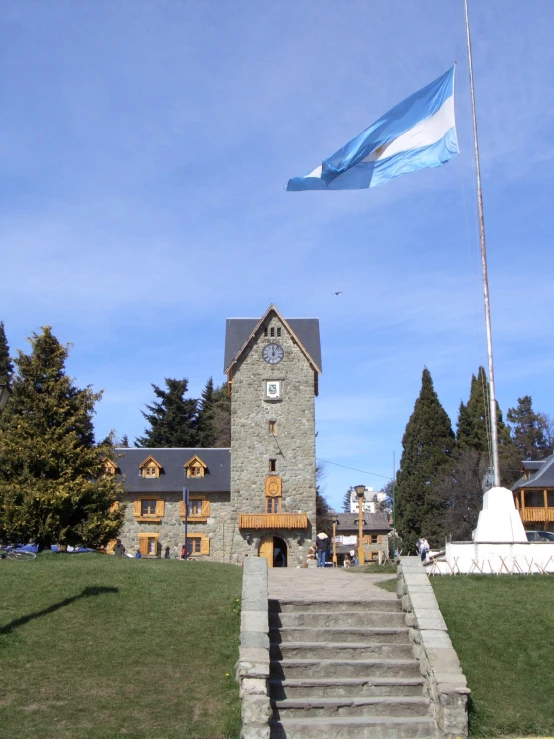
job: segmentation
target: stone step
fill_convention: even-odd
[[[270,657],[277,659],[326,659],[353,660],[376,659],[409,659],[413,657],[412,644],[389,644],[345,642],[319,642],[287,642],[270,644]]]
[[[322,737],[336,739],[439,739],[434,721],[429,717],[377,717],[345,717],[299,718],[278,720],[274,719],[271,723],[271,739],[322,739]]]
[[[405,678],[397,677],[369,677],[346,678],[313,678],[280,680],[275,678],[270,680],[270,696],[275,700],[280,700],[315,696],[322,697],[329,697],[386,696],[421,696],[424,682],[422,677]]]
[[[272,701],[275,719],[318,717],[359,717],[364,716],[371,717],[380,716],[423,717],[428,716],[429,700],[423,696],[415,697],[395,696],[361,697],[333,697],[321,698],[313,696],[300,699],[289,699]]]
[[[289,659],[276,660],[270,660],[270,677],[288,679],[299,678],[362,677],[370,678],[375,677],[420,677],[419,664],[416,659],[405,659],[401,660],[391,659],[345,660]]]
[[[337,612],[328,610],[326,611],[312,612],[300,611],[280,613],[274,612],[269,612],[269,622],[270,628],[307,626],[316,627],[342,627],[346,625],[356,627],[379,627],[388,628],[405,626],[405,616],[404,612],[376,611],[354,611]]]
[[[276,643],[298,642],[303,641],[341,642],[390,643],[397,643],[404,644],[409,643],[408,628],[404,627],[389,628],[369,627],[354,627],[350,626],[336,627],[324,627],[314,628],[310,626],[301,626],[297,627],[282,627],[278,629],[272,629],[269,634],[270,641]]]
[[[284,613],[299,611],[304,612],[318,612],[330,610],[337,612],[382,611],[391,612],[398,612],[402,610],[401,605],[401,601],[397,599],[384,599],[360,600],[342,600],[329,602],[329,599],[269,599],[269,611]]]

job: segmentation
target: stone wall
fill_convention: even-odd
[[[244,555],[254,552],[245,539],[247,534],[258,540],[266,533],[283,537],[288,547],[289,566],[295,566],[304,562],[315,531],[316,486],[315,479],[315,434],[314,371],[308,360],[277,316],[273,314],[264,324],[269,328],[281,328],[281,337],[264,337],[263,326],[249,344],[233,369],[231,405],[232,413],[231,440],[231,498],[237,517],[239,513],[266,513],[265,480],[269,473],[269,459],[276,459],[276,474],[282,477],[281,512],[304,512],[308,514],[309,526],[307,531],[235,532],[234,550]],[[283,361],[271,366],[262,359],[262,349],[268,343],[278,343],[285,351]],[[282,401],[265,401],[265,384],[266,380],[282,380]],[[277,421],[275,438],[269,431],[269,420]]]
[[[268,690],[268,682],[270,670],[269,634],[268,615],[268,573],[267,562],[264,558],[254,557],[245,561],[243,576],[241,625],[239,656],[236,669],[236,678],[240,685],[240,695],[242,702],[242,728],[241,739],[269,739],[270,733],[269,720],[272,713]]]
[[[431,712],[437,723],[441,736],[445,739],[462,739],[468,736],[468,719],[467,706],[469,690],[456,653],[449,637],[447,628],[427,576],[418,557],[403,557],[398,568],[397,585],[397,596],[402,599],[402,607],[406,614],[406,620],[415,658],[419,660],[421,673],[425,680],[425,691],[431,702]]]

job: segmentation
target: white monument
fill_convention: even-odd
[[[515,506],[512,492],[508,488],[494,487],[484,493],[483,502],[483,507],[479,515],[477,527],[474,533],[473,541],[477,543],[481,542],[490,543],[528,543],[521,518]]]

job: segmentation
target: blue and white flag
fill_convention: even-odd
[[[459,153],[455,125],[454,100],[454,66],[449,71],[393,108],[368,128],[326,160],[308,175],[289,179],[287,191],[359,189],[377,186],[406,173],[429,167],[439,167]]]

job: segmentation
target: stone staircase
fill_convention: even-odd
[[[429,701],[423,694],[423,682],[417,661],[413,657],[404,615],[399,600],[334,601],[283,599],[269,601],[270,655],[270,694],[273,716],[271,723],[271,739],[392,739],[403,738],[438,739],[436,723],[429,715]]]

